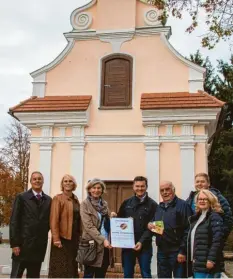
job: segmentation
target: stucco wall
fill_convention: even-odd
[[[60,184],[62,177],[66,174],[70,174],[70,160],[71,162],[70,153],[70,144],[66,143],[57,143],[53,146],[52,156],[52,160],[51,181],[51,185],[50,192],[51,196],[53,196],[59,193],[60,193]]]
[[[145,151],[144,144],[140,143],[88,143],[85,148],[84,171],[84,181],[85,183],[90,179],[97,177],[107,180],[131,180],[137,175],[145,175]]]

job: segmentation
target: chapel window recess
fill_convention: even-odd
[[[101,88],[101,92],[100,109],[123,109],[132,108],[132,70],[133,60],[131,56],[122,54],[115,54],[102,59]]]

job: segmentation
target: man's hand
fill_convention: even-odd
[[[115,212],[111,212],[110,214],[110,218],[115,217],[117,217],[117,214]]]
[[[177,259],[178,262],[180,263],[184,263],[186,260],[186,256],[181,254],[178,254]]]
[[[147,226],[149,230],[151,230],[155,228],[155,225],[152,223],[148,223],[148,226]]]
[[[112,249],[112,247],[110,243],[106,238],[104,241],[104,247],[110,249]]]
[[[137,251],[141,250],[142,246],[142,243],[141,242],[137,242],[134,248],[132,248],[136,251]]]
[[[19,256],[20,252],[20,247],[14,247],[13,246],[12,251],[15,256]]]
[[[62,246],[61,241],[57,241],[53,243],[55,247],[56,246],[58,248],[62,248]]]
[[[215,264],[213,262],[209,261],[207,261],[206,266],[207,269],[212,269],[213,268]]]

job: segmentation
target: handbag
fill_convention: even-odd
[[[95,262],[97,254],[97,246],[95,241],[94,240],[86,241],[81,240],[79,244],[78,252],[77,254],[76,261],[81,265],[91,265]]]
[[[90,266],[95,262],[97,255],[97,245],[95,240],[91,240],[87,241],[81,239],[80,241],[78,250],[76,260],[79,264],[80,265],[86,265]],[[101,218],[101,221],[100,226],[98,230],[100,230],[102,225],[103,221],[104,218]]]

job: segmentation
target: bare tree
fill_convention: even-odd
[[[200,19],[200,14],[205,15],[205,24],[207,25],[208,29],[207,33],[202,35],[202,46],[210,49],[214,47],[221,39],[226,40],[232,38],[233,32],[233,0],[144,0],[144,1],[154,5],[160,10],[164,10],[160,18],[162,22],[166,22],[167,15],[171,15],[178,18],[182,18],[182,14],[185,12],[189,13],[191,17],[191,24],[187,27],[186,31],[191,33],[200,24],[201,26],[202,22],[198,19]]]
[[[28,170],[30,154],[30,143],[29,139],[30,135],[28,129],[15,120],[13,120],[10,126],[7,127],[6,132],[6,136],[4,139],[5,144],[0,150],[2,159],[7,167],[10,171],[13,177],[18,179],[24,190],[26,190],[28,185]]]

